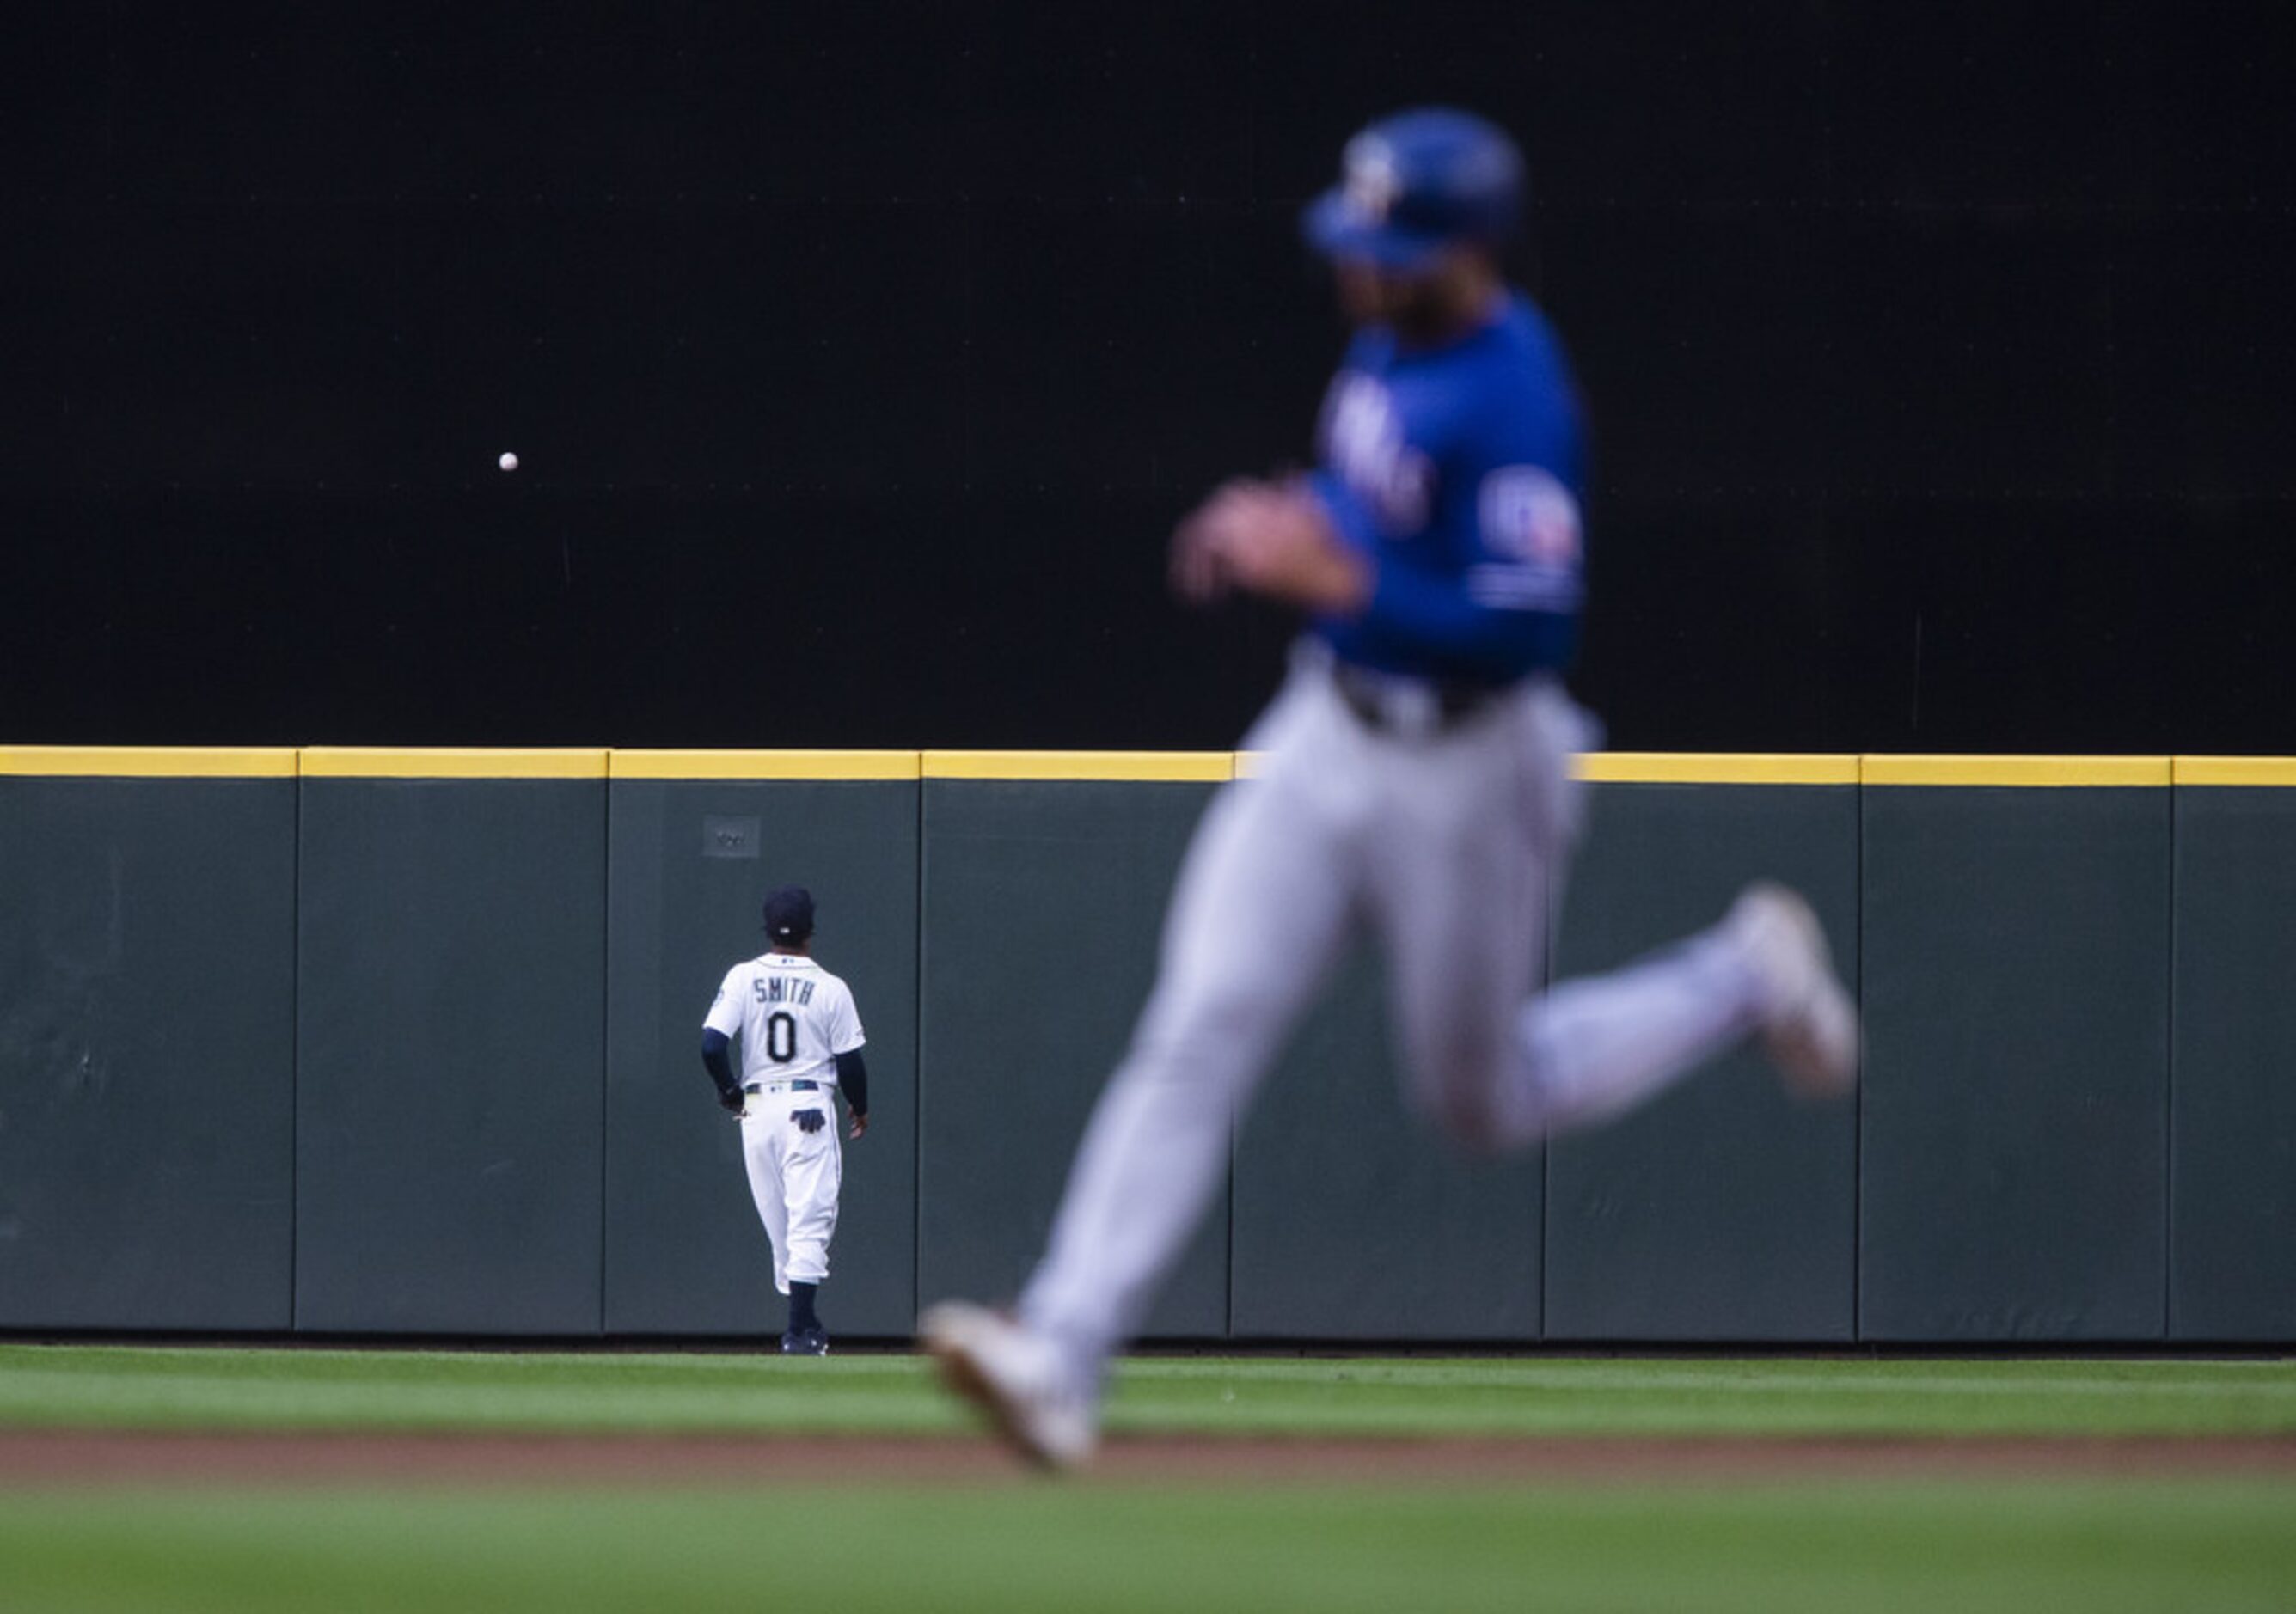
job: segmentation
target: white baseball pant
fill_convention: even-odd
[[[771,1090],[749,1097],[741,1121],[745,1167],[756,1207],[771,1244],[775,1290],[786,1296],[791,1281],[820,1284],[829,1274],[828,1249],[835,1229],[841,1178],[841,1155],[834,1092],[825,1085],[813,1091]],[[800,1130],[794,1116],[809,1109],[822,1113],[823,1126],[809,1133]]]
[[[1342,701],[1325,659],[1307,651],[1245,743],[1259,758],[1256,776],[1223,788],[1197,829],[1165,920],[1159,978],[1128,1052],[1087,1125],[1045,1257],[1021,1298],[1021,1321],[1055,1340],[1092,1374],[1136,1330],[1158,1285],[1201,1216],[1226,1167],[1230,1116],[1240,1116],[1289,1029],[1359,928],[1383,943],[1407,1100],[1471,1148],[1507,1150],[1615,1115],[1653,1094],[1754,1027],[1759,979],[1737,943],[1719,926],[1613,973],[1538,989],[1548,927],[1579,823],[1582,791],[1570,764],[1596,730],[1554,680],[1533,679],[1450,730],[1408,738],[1369,727]]]

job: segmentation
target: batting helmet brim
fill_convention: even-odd
[[[1325,258],[1366,260],[1384,268],[1408,271],[1424,266],[1457,237],[1421,233],[1365,219],[1349,200],[1342,187],[1334,187],[1317,197],[1302,211],[1301,232],[1310,246]]]

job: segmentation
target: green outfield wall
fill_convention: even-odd
[[[919,1102],[920,1297],[1013,1294],[1043,1245],[1069,1163],[1105,1074],[1123,1050],[1153,972],[1162,906],[1197,815],[1234,767],[1229,755],[925,753],[922,758],[922,1084]],[[1220,1337],[1229,1329],[1228,1208],[1224,1194],[1144,1323],[1150,1335]]]
[[[294,1323],[298,757],[291,750],[130,752],[0,751],[0,1327],[283,1331]]]
[[[1875,1340],[2158,1340],[2166,1339],[2172,805],[2167,759],[2113,760],[2061,775],[2008,765],[1876,761],[1864,782],[1864,987],[1869,1055],[1861,1096],[1861,1337]]]
[[[737,1145],[698,1061],[700,1023],[726,967],[759,949],[758,899],[782,882],[816,891],[822,961],[852,982],[870,1041],[872,1131],[851,1144],[824,1317],[847,1336],[898,1337],[940,1295],[1011,1296],[1042,1242],[1079,1132],[1151,981],[1164,900],[1198,815],[1252,759],[1216,754],[115,750],[0,747],[0,1329],[545,1337],[766,1336],[782,1321]],[[1583,758],[1592,828],[1551,921],[1558,976],[1611,968],[1711,921],[1749,879],[1781,878],[1810,896],[1867,1013],[1866,1077],[1852,1102],[1795,1105],[1745,1052],[1615,1124],[1506,1160],[1465,1160],[1405,1110],[1391,1072],[1381,961],[1367,948],[1343,963],[1234,1134],[1230,1176],[1148,1325],[1155,1339],[1601,1343],[2292,1344],[2296,1332],[2296,761],[2221,758],[1650,756]]]
[[[606,895],[606,752],[305,752],[300,795],[296,980],[296,1327],[308,1331],[486,1334],[592,1332],[600,1328]]]
[[[740,1127],[715,1104],[699,1061],[700,1024],[728,966],[763,949],[760,897],[775,885],[802,882],[818,894],[817,954],[852,987],[866,1036],[873,1127],[863,1140],[845,1145],[840,1221],[832,1247],[833,1319],[852,1332],[902,1333],[916,1316],[919,774],[915,752],[728,754],[623,751],[612,757],[608,896],[603,1328],[615,1334],[777,1334],[784,1321],[741,1159]]]
[[[1558,1139],[1549,1146],[1545,1331],[1547,1339],[1845,1342],[1854,1339],[1858,1208],[1857,1107],[1791,1102],[1761,1055],[1745,1049],[1609,1127]],[[1553,956],[1557,979],[1614,968],[1711,922],[1750,880],[1782,880],[1807,896],[1832,938],[1843,979],[1855,983],[1861,957],[1857,758],[1628,766],[1595,757],[1591,832],[1571,872]]]
[[[2169,1045],[2169,1327],[2177,1340],[2296,1339],[2296,763],[2248,759],[2177,759]]]

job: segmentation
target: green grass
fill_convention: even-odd
[[[1388,1489],[1362,1470],[1308,1484],[994,1481],[972,1487],[820,1482],[833,1476],[786,1472],[760,1482],[389,1487],[378,1481],[343,1484],[0,1487],[0,1611],[543,1610],[557,1614],[610,1610],[1110,1610],[1150,1613],[1693,1610],[1790,1614],[2296,1610],[2296,1481],[2282,1476],[1681,1480],[1655,1485],[1416,1481]],[[1157,1358],[1126,1364],[1111,1417],[1116,1430],[1233,1435],[1710,1435],[1876,1437],[2296,1434],[2296,1362],[1564,1358],[1440,1360]],[[967,1430],[913,1358],[0,1346],[0,1428],[930,1434]]]
[[[0,1607],[59,1610],[1077,1610],[1176,1614],[1234,1610],[1397,1614],[1398,1610],[1696,1610],[1795,1614],[2177,1610],[2287,1610],[2296,1594],[2296,1491],[2269,1483],[1755,1487],[1641,1494],[1618,1489],[1182,1492],[1103,1486],[1021,1486],[971,1494],[906,1490],[825,1495],[797,1489],[723,1496],[583,1493],[58,1497],[0,1501]]]
[[[1109,1413],[1111,1429],[1225,1435],[1578,1435],[1931,1437],[1936,1436],[2296,1434],[2296,1362],[2161,1360],[1537,1359],[1148,1358],[1124,1365]],[[611,1432],[951,1434],[967,1428],[911,1357],[846,1356],[820,1360],[705,1354],[621,1355],[0,1346],[0,1427],[387,1430],[459,1430]]]

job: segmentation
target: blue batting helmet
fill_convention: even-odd
[[[1496,243],[1511,233],[1520,214],[1524,186],[1521,159],[1513,141],[1496,127],[1470,113],[1443,107],[1404,111],[1370,125],[1352,138],[1343,152],[1341,182],[1312,201],[1303,215],[1302,228],[1310,243],[1327,257],[1362,258],[1391,268],[1414,268],[1447,246],[1464,242]]]

